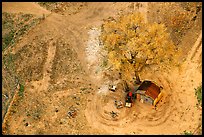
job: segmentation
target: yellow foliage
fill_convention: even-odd
[[[129,75],[136,71],[140,71],[140,69],[145,65],[147,60],[151,60],[151,63],[147,65],[156,64],[160,65],[163,64],[168,64],[175,59],[173,57],[176,53],[176,48],[172,41],[171,42],[170,37],[167,32],[164,24],[159,24],[155,23],[151,24],[145,23],[143,15],[140,13],[132,13],[127,15],[119,17],[119,18],[113,21],[108,21],[103,23],[102,33],[101,38],[105,48],[108,52],[109,64],[113,65],[113,67],[121,72],[124,79],[129,79]]]

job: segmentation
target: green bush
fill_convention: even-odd
[[[11,44],[14,42],[14,31],[13,30],[11,31],[3,37],[2,38],[3,43],[2,41],[3,44],[2,47],[2,51],[4,51],[4,49],[5,49]]]
[[[42,19],[38,17],[36,17],[31,14],[27,14],[17,13],[19,14],[13,13],[4,13],[6,12],[2,13],[2,51],[3,51],[9,47],[13,46],[16,42],[17,43],[20,38],[21,37],[29,30],[34,26],[38,24]]]
[[[13,54],[11,53],[8,54],[3,56],[3,61],[2,62],[3,64],[2,65],[6,67],[6,69],[12,72],[12,74],[15,70],[14,61],[15,58]]]
[[[18,92],[20,97],[23,97],[24,89],[24,87],[21,83],[20,86],[19,92]]]
[[[107,58],[104,58],[102,62],[101,67],[106,67],[108,63],[108,62]]]
[[[57,7],[60,2],[38,2],[39,5],[47,9],[48,10],[52,11],[56,9],[57,9]]]
[[[202,107],[202,85],[200,86],[196,89],[195,90],[195,94],[197,97],[198,102]]]
[[[185,129],[184,134],[185,135],[192,135],[194,134],[190,131],[191,132],[187,132]]]

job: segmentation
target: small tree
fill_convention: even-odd
[[[132,13],[127,15],[119,17],[118,19],[114,19],[106,21],[102,26],[102,32],[101,39],[104,45],[104,49],[108,51],[108,64],[113,66],[113,68],[121,73],[122,79],[130,81],[136,75],[136,79],[140,81],[138,78],[138,73],[142,71],[143,68],[147,65],[158,64],[156,65],[167,64],[174,60],[173,56],[176,54],[176,48],[173,43],[170,39],[165,27],[163,24],[158,24],[154,23],[152,24],[144,22],[143,14],[138,13]]]

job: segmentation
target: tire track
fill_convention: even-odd
[[[139,134],[156,134],[163,134],[167,133],[172,132],[172,133],[179,132],[179,130],[175,131],[174,129],[180,128],[181,124],[186,125],[193,122],[184,122],[179,119],[178,121],[172,121],[182,114],[180,112],[185,112],[184,108],[188,106],[188,103],[178,101],[180,97],[185,97],[189,96],[188,91],[182,92],[181,91],[180,87],[183,83],[180,81],[184,79],[180,78],[187,75],[180,75],[177,73],[168,71],[170,72],[166,73],[162,72],[157,73],[149,72],[140,77],[146,79],[154,80],[158,85],[162,85],[163,89],[164,95],[158,105],[156,110],[149,106],[136,101],[135,105],[131,108],[116,109],[114,105],[114,100],[120,100],[124,101],[125,93],[123,92],[107,92],[107,94],[101,94],[96,90],[94,94],[87,97],[90,101],[87,103],[87,107],[85,111],[85,116],[88,122],[87,124],[92,128],[94,128],[92,133],[96,131],[103,131],[100,133],[117,134],[129,134],[133,131]],[[87,65],[84,61],[85,53],[85,49],[82,45],[85,43],[81,37],[80,28],[75,30],[78,26],[71,23],[65,23],[70,19],[63,20],[59,22],[58,18],[47,18],[51,20],[57,19],[55,26],[60,25],[59,30],[56,34],[62,34],[66,35],[65,38],[69,38],[72,46],[78,53],[80,60],[84,63],[83,67],[86,68]],[[43,75],[43,81],[33,82],[36,85],[34,91],[47,90],[50,78],[50,73],[47,72],[51,71],[52,62],[55,56],[56,45],[53,45],[54,42],[52,41],[49,46],[47,60],[44,66]],[[49,110],[45,112],[48,113],[56,107],[58,102],[61,106],[60,100],[64,99],[72,93],[72,90],[63,90],[54,93],[51,97],[50,101],[47,101],[52,105],[48,105]],[[199,50],[199,55],[203,52],[199,49],[201,49],[202,45],[197,45],[194,49],[190,56],[188,62],[192,57],[193,59],[197,58],[196,50]],[[57,114],[47,114],[51,117],[44,116],[46,119],[53,118],[51,121],[53,124],[57,118]],[[109,112],[111,111],[118,112],[118,117],[112,118]],[[62,102],[67,106],[71,105],[66,102]],[[73,129],[67,132],[77,132]],[[86,80],[90,80],[91,78],[87,76]],[[87,22],[80,21],[81,25],[82,24]],[[53,130],[49,130],[49,133],[53,132]],[[183,118],[188,119],[187,115]],[[92,84],[101,84],[96,82]],[[97,8],[93,10],[100,10]],[[84,53],[81,56],[80,53]],[[62,111],[66,111],[64,108]],[[93,82],[95,80],[93,77]],[[54,125],[51,124],[53,128]],[[91,70],[87,70],[87,72]],[[43,126],[40,128],[44,128]],[[60,31],[65,30],[62,32]],[[42,93],[38,94],[41,95]]]
[[[55,46],[54,41],[50,41],[48,49],[48,52],[47,59],[44,65],[43,72],[43,79],[39,81],[33,81],[31,82],[34,87],[37,87],[36,91],[40,92],[43,91],[47,91],[49,85],[50,77],[52,69],[52,66],[56,51],[56,44]]]
[[[197,58],[199,57],[202,52],[202,48],[201,50],[202,46],[202,30],[197,40],[192,48],[193,49],[191,49],[186,61],[189,62],[191,60],[199,60]],[[195,59],[195,55],[196,53],[198,53],[198,56],[197,54]]]
[[[141,104],[140,102],[136,102],[134,106],[131,108],[125,108],[119,109],[117,110],[114,105],[114,101],[115,99],[119,100],[125,98],[125,94],[123,93],[120,94],[116,92],[117,93],[109,93],[106,95],[96,94],[94,99],[87,105],[86,117],[90,124],[94,122],[96,126],[95,127],[95,128],[99,127],[108,132],[114,132],[112,131],[108,131],[109,128],[112,127],[116,130],[119,131],[123,129],[132,128],[130,129],[138,130],[142,127],[153,127],[165,125],[168,120],[171,119],[171,115],[172,113],[177,111],[177,108],[173,107],[175,106],[175,98],[173,95],[172,84],[168,78],[166,78],[165,74],[161,75],[157,75],[156,79],[154,74],[150,74],[145,76],[149,79],[155,79],[160,86],[161,84],[165,90],[166,91],[162,91],[165,93],[162,99],[164,101],[160,103],[157,107],[158,111],[155,111],[152,107],[145,104]],[[119,113],[119,116],[115,119],[111,118],[108,114],[104,113],[104,111],[108,111],[108,112],[112,111],[112,110]],[[108,100],[106,104],[104,103],[104,99]],[[136,125],[141,125],[138,127],[134,125]]]

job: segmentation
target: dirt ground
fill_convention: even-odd
[[[198,102],[195,93],[195,89],[201,85],[202,79],[202,10],[185,10],[185,4],[179,3],[171,3],[127,2],[123,3],[113,2],[104,3],[92,2],[79,3],[74,9],[75,4],[71,4],[72,8],[66,8],[57,12],[59,10],[50,11],[36,3],[16,2],[2,2],[2,12],[13,13],[27,13],[39,16],[46,17],[39,24],[27,32],[19,42],[14,46],[5,50],[3,55],[9,52],[15,55],[15,60],[16,72],[25,82],[25,87],[24,94],[22,98],[18,96],[16,91],[5,116],[2,123],[2,133],[5,134],[183,134],[184,130],[195,134],[199,134],[202,127],[202,107],[196,107]],[[163,87],[164,95],[155,109],[149,105],[136,102],[132,108],[126,108],[116,109],[114,105],[114,100],[124,98],[124,91],[111,92],[106,88],[107,80],[100,66],[98,53],[101,52],[96,48],[99,44],[97,37],[100,33],[99,29],[104,20],[110,17],[116,17],[130,12],[142,12],[145,16],[145,21],[154,22],[165,22],[172,39],[177,47],[182,49],[182,53],[180,58],[178,67],[174,65],[161,69],[157,69],[153,67],[146,68],[140,75],[141,80],[152,80]],[[173,19],[174,15],[181,12],[185,14],[182,19],[179,27],[175,26],[168,18]],[[68,112],[72,110],[76,111],[76,116],[72,118],[68,117]],[[111,111],[117,112],[118,116],[114,118],[110,116]],[[87,50],[91,50],[88,53],[96,53],[90,56],[94,61],[90,61],[88,57]],[[203,8],[196,5],[189,5],[191,7]],[[186,26],[182,21],[188,22]],[[93,47],[87,48],[91,45]]]

